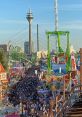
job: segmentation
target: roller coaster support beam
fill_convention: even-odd
[[[48,56],[47,63],[48,61],[48,73],[52,72],[51,71],[51,67],[50,54],[50,48],[49,39],[49,35],[47,35],[47,44]]]

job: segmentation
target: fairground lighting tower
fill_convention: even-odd
[[[58,31],[58,0],[55,0],[55,31]]]
[[[29,8],[29,12],[27,14],[26,19],[28,20],[29,24],[29,53],[31,56],[32,52],[32,45],[31,32],[31,25],[33,17],[31,10]]]
[[[55,0],[55,31],[58,31],[58,0]],[[56,38],[56,50],[58,53],[58,42]]]

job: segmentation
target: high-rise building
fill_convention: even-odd
[[[32,40],[32,48],[31,46],[32,50],[32,53],[34,53],[34,42]]]
[[[29,41],[25,41],[24,44],[24,54],[25,52],[28,56],[29,52]],[[32,44],[30,45],[32,45],[31,50],[33,54],[34,52],[34,44],[32,40]]]
[[[24,44],[24,54],[25,52],[28,56],[29,52],[29,41],[25,41]]]
[[[0,47],[1,48],[6,52],[7,52],[7,45],[5,44],[1,44]]]

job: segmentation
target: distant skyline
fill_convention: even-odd
[[[29,8],[32,10],[34,18],[32,24],[32,38],[34,42],[34,43],[36,47],[36,26],[38,23],[39,27],[39,33],[40,45],[40,49],[46,49],[46,43],[47,41],[45,32],[48,30],[50,31],[54,31],[55,29],[55,18],[54,5],[54,1],[56,0],[0,0],[0,44],[8,43],[10,40],[12,44],[17,45],[23,47],[24,45],[24,41],[28,41],[28,22],[26,18],[26,15],[29,10]],[[59,22],[58,20],[59,25],[58,29],[61,30],[70,31],[70,39],[71,45],[73,45],[75,50],[76,48],[78,51],[81,46],[82,48],[82,0],[58,0],[58,14]],[[55,44],[54,45],[55,47]]]

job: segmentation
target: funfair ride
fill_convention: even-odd
[[[50,36],[54,35],[55,36],[56,35],[57,36],[58,48],[58,52],[56,52],[56,56],[59,57],[57,56],[62,56],[63,54],[63,57],[65,53],[66,59],[68,66],[67,70],[71,69],[70,68],[70,65],[68,61],[70,57],[70,50],[69,37],[69,31],[56,31],[50,32],[52,31],[48,31],[47,33],[46,31],[47,39],[47,43],[48,57],[48,71],[50,74],[51,68],[51,61],[50,48]],[[64,52],[61,46],[60,39],[61,41],[60,37],[61,35],[65,35],[67,38],[66,37],[67,41],[67,45],[66,52]]]

